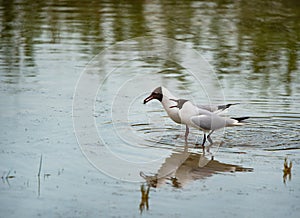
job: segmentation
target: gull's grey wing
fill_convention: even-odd
[[[212,113],[213,114],[209,114],[194,116],[190,118],[192,123],[196,126],[202,129],[207,130],[216,130],[225,127],[231,123],[231,119],[221,117],[217,115]]]
[[[219,111],[220,109],[222,111],[234,105],[241,104],[239,103],[233,103],[229,104],[219,105],[217,106]]]
[[[240,104],[238,103],[232,103],[232,104],[216,105],[197,105],[198,108],[206,110],[211,112],[215,112],[218,113],[223,111],[234,105]]]
[[[206,110],[212,112],[214,112],[218,110],[218,106],[214,105],[196,105],[198,108]]]

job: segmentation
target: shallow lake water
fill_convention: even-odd
[[[202,217],[300,217],[300,185],[300,111],[300,5],[297,0],[237,1],[76,1],[69,0],[41,2],[21,1],[2,1],[0,5],[0,96],[0,171],[2,181],[0,187],[0,217]],[[170,120],[158,101],[152,101],[144,106],[143,101],[158,86],[167,87],[174,95],[190,99],[199,104],[240,103],[227,110],[224,116],[250,116],[245,126],[220,130],[211,135],[215,142],[211,149],[212,154],[203,155],[201,150],[194,145],[202,140],[202,132],[191,129],[188,144],[184,143],[184,128]]]

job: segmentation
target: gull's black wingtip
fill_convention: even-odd
[[[247,119],[251,119],[250,118],[249,116],[244,116],[246,117],[240,117],[234,118],[234,117],[231,119],[237,120],[239,122],[243,121]]]

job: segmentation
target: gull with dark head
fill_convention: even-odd
[[[204,136],[202,144],[203,153],[205,153],[205,149],[204,145],[207,139],[212,146],[213,142],[210,136],[214,131],[222,128],[227,127],[239,126],[244,125],[243,121],[250,117],[246,117],[232,118],[222,117],[217,114],[204,109],[202,109],[196,106],[191,102],[187,100],[183,99],[169,99],[172,101],[177,103],[176,105],[170,106],[171,109],[176,108],[180,109],[178,113],[182,124],[186,124],[187,128],[192,127],[204,131]]]
[[[145,98],[143,103],[145,104],[150,101],[154,99],[159,100],[170,118],[175,122],[179,124],[185,124],[186,126],[185,136],[185,140],[186,142],[188,137],[189,131],[189,126],[185,123],[183,123],[179,114],[179,112],[180,108],[176,106],[174,108],[174,101],[181,100],[179,101],[183,100],[174,96],[169,90],[162,86],[155,89],[154,89],[152,93],[146,98]],[[239,104],[237,103],[233,103],[235,104],[215,105],[198,105],[194,107],[216,114],[223,111],[233,105]]]

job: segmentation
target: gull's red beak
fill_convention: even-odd
[[[150,101],[154,99],[154,97],[151,93],[151,95],[146,98],[145,98],[143,103],[145,104]]]

